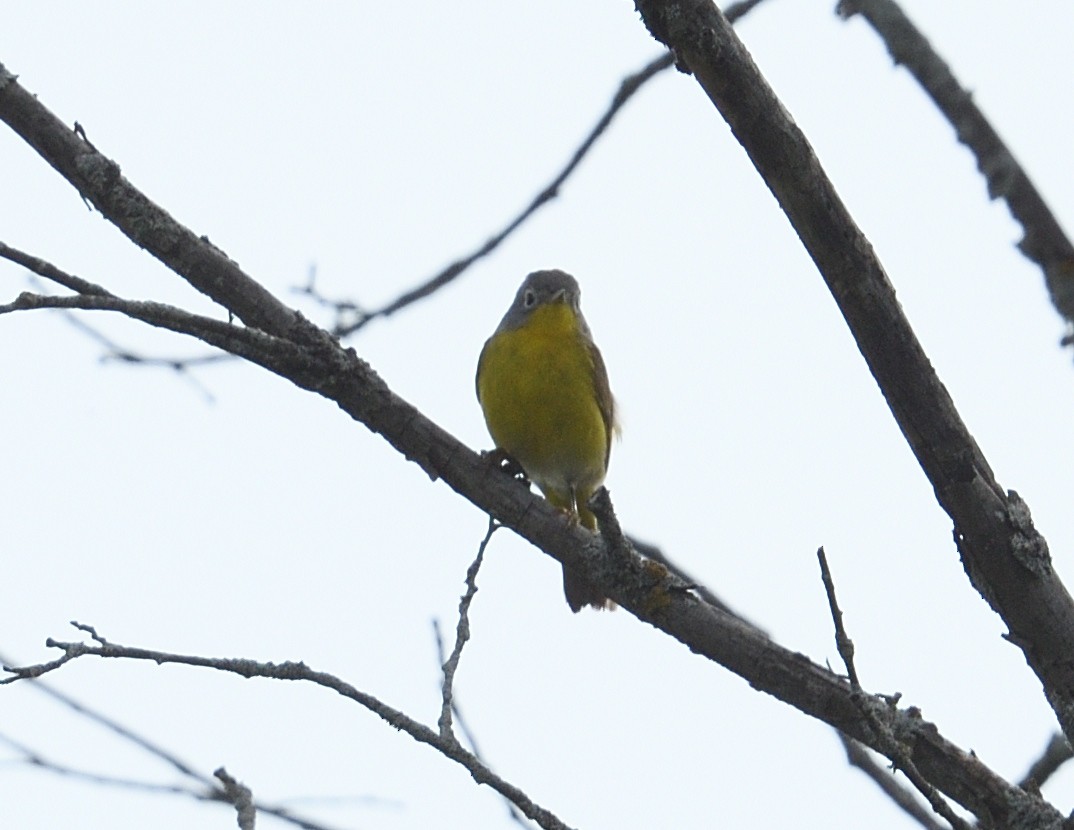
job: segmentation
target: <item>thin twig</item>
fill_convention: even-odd
[[[214,803],[231,803],[221,787],[212,779],[193,772],[190,776],[202,782],[204,786],[196,787],[184,785],[141,781],[106,775],[65,765],[48,758],[31,748],[7,735],[0,734],[0,742],[5,743],[22,754],[22,761],[45,771],[91,784],[157,794],[186,796],[201,802]],[[303,830],[332,830],[329,826],[295,814],[287,807],[257,803],[255,809],[287,822]],[[33,681],[40,688],[40,681]]]
[[[237,814],[237,822],[240,830],[255,830],[256,811],[253,801],[251,789],[231,776],[224,767],[220,767],[212,773],[221,782],[226,799],[235,807]]]
[[[844,628],[842,613],[836,598],[834,585],[823,546],[819,547],[817,552],[822,578],[835,628],[837,649],[845,665],[850,681],[855,688],[860,688],[860,684],[853,661],[854,655],[854,644]]]
[[[865,772],[899,806],[926,827],[933,828],[938,826],[912,795],[873,762],[865,748],[848,736],[837,730],[847,754],[848,762]],[[910,781],[927,800],[934,811],[952,823],[952,827],[960,827],[954,814],[945,800],[917,769],[912,760],[910,750],[876,719],[868,708],[862,710],[873,723],[877,733],[887,738],[887,754],[896,768],[901,769]],[[837,650],[844,663],[849,681],[854,689],[860,692],[861,687],[854,663],[854,644],[844,626],[842,612],[837,601],[834,583],[823,546],[816,550],[821,574],[835,630]]]
[[[0,304],[0,314],[45,309],[69,309],[116,312],[156,327],[191,336],[236,356],[250,360],[276,371],[271,364],[287,355],[292,359],[301,359],[301,348],[296,343],[250,328],[188,312],[174,306],[154,302],[129,300],[114,296],[84,295],[55,296],[22,292],[12,303]]]
[[[87,656],[118,659],[128,659],[196,666],[237,674],[245,678],[258,677],[273,679],[309,682],[331,690],[361,705],[396,729],[404,731],[417,741],[429,745],[451,760],[464,767],[478,783],[487,785],[503,796],[510,799],[526,816],[547,830],[567,830],[568,826],[550,811],[534,802],[520,789],[497,775],[452,737],[446,739],[429,727],[333,675],[311,669],[302,662],[266,663],[242,658],[210,658],[197,655],[185,655],[98,641],[97,646],[79,642],[62,642],[48,638],[46,646],[63,650],[65,659],[41,665],[6,669],[16,679],[39,676],[72,659]]]
[[[210,403],[214,400],[212,394],[187,371],[191,367],[234,360],[236,356],[224,353],[216,353],[186,358],[160,358],[144,356],[123,347],[95,328],[89,325],[66,309],[56,309],[69,324],[105,348],[107,353],[101,357],[102,362],[110,360],[132,364],[170,368],[198,389]],[[44,289],[37,277],[43,278],[70,289],[78,294],[102,297],[116,296],[101,286],[69,273],[42,258],[11,247],[0,241],[0,257],[25,267],[31,274],[28,281],[36,292],[43,293]]]
[[[848,763],[862,771],[869,778],[900,808],[927,830],[947,830],[946,826],[936,821],[932,813],[921,804],[911,791],[901,785],[889,768],[877,763],[867,749],[859,743],[836,730],[846,752]]]
[[[1070,743],[1062,733],[1056,733],[1050,739],[1042,754],[1033,764],[1019,783],[1022,789],[1039,789],[1060,767],[1074,756]]]
[[[969,148],[976,158],[978,167],[986,180],[990,198],[1003,198],[1015,220],[1022,226],[1024,236],[1018,246],[1024,255],[1042,269],[1053,304],[1069,323],[1074,323],[1074,247],[1044,199],[982,111],[974,103],[970,92],[962,87],[950,68],[894,0],[841,0],[836,12],[846,19],[859,14],[867,20],[884,42],[894,62],[906,67],[954,128],[959,141]]]
[[[447,734],[452,735],[453,726],[457,725],[474,755],[484,764],[489,765],[480,750],[475,736],[462,713],[453,684],[462,648],[469,636],[468,610],[476,589],[476,575],[485,551],[493,533],[501,526],[490,517],[489,528],[479,547],[477,556],[467,571],[467,591],[460,600],[460,613],[455,645],[450,658],[445,652],[445,646],[439,621],[433,618],[433,627],[439,662],[443,672],[442,691],[444,708],[438,722],[441,735]],[[510,799],[505,799],[509,814],[513,821],[523,826],[529,826],[520,812]]]
[[[101,153],[81,135],[72,129],[47,108],[38,97],[18,83],[14,75],[0,64],[0,118],[62,176],[107,219],[115,224],[131,241],[151,254],[195,288],[210,297],[247,325],[278,336],[289,336],[293,329],[304,327],[301,318],[263,286],[254,280],[204,236],[200,236],[178,222],[125,178],[116,162]]]
[[[45,260],[9,246],[0,240],[0,257],[22,266],[41,277],[56,283],[77,293],[104,296],[113,296],[109,291],[98,285],[66,272]]]
[[[465,583],[467,587],[459,603],[459,618],[457,623],[455,644],[448,659],[443,662],[442,705],[438,725],[441,737],[457,741],[452,729],[453,683],[463,649],[470,636],[468,611],[477,591],[476,578],[481,565],[486,548],[493,534],[501,526],[490,516],[487,532],[480,545],[476,556],[467,571]]]
[[[354,317],[353,323],[337,323],[332,332],[341,338],[354,333],[375,319],[387,317],[428,296],[453,281],[476,262],[492,253],[515,231],[542,207],[557,197],[561,188],[606,130],[620,110],[648,81],[673,65],[675,57],[669,52],[665,52],[622,80],[608,107],[579,145],[566,164],[546,186],[534,196],[526,207],[499,231],[469,254],[451,263],[435,275],[378,309],[365,311],[352,300],[330,300],[320,295],[314,288],[312,271],[307,285],[294,291],[314,298],[323,305],[333,308],[338,315],[346,314]],[[724,13],[729,21],[736,22],[764,0],[744,0],[730,5]]]
[[[969,830],[969,826],[955,814],[948,803],[932,784],[918,770],[911,756],[911,750],[905,743],[887,729],[881,721],[873,716],[871,709],[863,708],[863,712],[872,722],[878,734],[884,736],[888,745],[886,753],[895,767],[903,772],[913,785],[925,798],[934,811],[958,830]],[[853,661],[855,647],[844,626],[842,616],[835,594],[835,589],[823,547],[819,547],[817,553],[822,576],[836,633],[837,650],[844,662],[850,682],[854,690],[860,693],[861,688]]]
[[[174,754],[111,718],[78,701],[41,680],[35,680],[30,686],[48,696],[80,715],[112,732],[173,767],[180,774],[193,779],[204,786],[214,786],[213,780],[195,769],[192,765],[184,761]],[[5,656],[0,653],[0,666],[7,667],[14,663]]]
[[[516,230],[541,208],[556,198],[561,188],[606,130],[616,115],[636,92],[651,78],[672,65],[671,54],[664,53],[646,64],[643,68],[623,79],[609,106],[563,167],[544,188],[539,191],[524,208],[500,230],[469,254],[451,263],[435,275],[378,309],[364,312],[352,301],[326,301],[339,312],[345,309],[347,313],[356,315],[357,319],[346,325],[338,325],[332,330],[337,336],[344,337],[356,332],[374,319],[387,317],[428,296],[454,280],[476,262],[492,253]],[[301,293],[312,294],[311,287],[306,287]]]

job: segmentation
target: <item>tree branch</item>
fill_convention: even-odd
[[[369,710],[394,728],[405,732],[418,742],[427,744],[466,769],[477,783],[487,785],[516,805],[526,816],[547,830],[569,830],[568,826],[552,813],[534,802],[521,790],[498,776],[458,742],[453,735],[445,736],[331,674],[314,670],[300,662],[264,663],[242,658],[210,658],[194,655],[184,655],[116,644],[98,636],[92,627],[79,623],[72,623],[75,627],[87,632],[96,640],[96,645],[74,642],[61,642],[48,638],[46,646],[63,650],[63,656],[49,663],[23,668],[5,668],[13,675],[0,683],[28,677],[38,677],[72,660],[91,655],[105,658],[143,660],[201,667],[237,674],[245,678],[259,677],[272,679],[308,682],[331,690]]]
[[[1003,198],[1013,218],[1022,226],[1024,236],[1018,246],[1024,255],[1041,268],[1054,306],[1069,324],[1074,324],[1074,248],[1042,196],[986,117],[974,103],[970,92],[962,87],[946,63],[893,0],[841,0],[836,10],[845,20],[859,14],[871,25],[884,42],[895,64],[905,66],[955,129],[958,140],[974,154],[979,169],[986,179],[990,198]]]
[[[459,617],[456,629],[456,640],[450,655],[442,663],[443,680],[442,685],[442,706],[438,725],[441,736],[454,738],[452,719],[454,688],[454,679],[465,643],[470,639],[469,610],[477,590],[476,580],[485,552],[493,534],[500,527],[490,518],[487,532],[479,546],[477,555],[467,570],[466,579],[466,590],[459,602]]]
[[[952,519],[964,566],[972,584],[1009,626],[1009,639],[1020,647],[1040,681],[1066,735],[1074,735],[1074,661],[1069,660],[1069,643],[1074,641],[1074,602],[1052,568],[1046,543],[1034,527],[1027,507],[1014,491],[1004,493],[920,345],[871,246],[846,209],[806,139],[781,104],[726,21],[708,0],[635,0],[652,35],[673,49],[680,64],[690,71],[720,111],[791,222],[834,297],[903,434],[933,486],[939,503]]]
[[[36,298],[26,302],[126,311],[150,323],[175,330],[196,329],[200,338],[229,350],[337,403],[344,411],[380,435],[434,478],[440,478],[470,501],[556,559],[583,572],[627,610],[687,645],[691,650],[725,666],[758,688],[829,724],[882,753],[891,752],[893,734],[928,781],[978,815],[1000,821],[1014,809],[1039,814],[1044,826],[1056,812],[1044,802],[1013,787],[976,760],[942,738],[932,724],[853,690],[841,677],[774,643],[756,629],[691,594],[690,588],[657,562],[642,559],[627,543],[614,549],[586,529],[565,522],[559,510],[452,437],[394,393],[367,364],[325,332],[311,328],[312,335],[302,344],[192,315],[165,306],[94,297]],[[117,657],[103,644],[97,652],[75,643],[59,660],[21,673],[30,677],[53,669],[82,652]],[[222,668],[240,673],[258,664],[233,660]],[[121,656],[156,660],[155,653],[130,649]],[[290,679],[293,663],[264,675]],[[175,658],[175,662],[215,665],[203,658]],[[876,734],[876,723],[885,724],[885,735]]]
[[[957,816],[931,783],[920,773],[904,744],[892,736],[889,746],[884,750],[884,754],[893,760],[893,767],[902,771],[913,785],[929,803],[935,813],[945,819],[954,830],[970,830],[969,825]],[[854,648],[852,640],[845,629],[842,612],[837,601],[834,584],[823,547],[817,553],[823,582],[835,630],[837,650],[843,660],[852,689],[860,691],[861,687],[854,662]],[[865,751],[853,741],[841,734],[850,761],[854,764],[855,758],[862,769],[868,771],[860,756]],[[887,732],[880,723],[875,723],[879,735],[886,736]],[[896,793],[885,787],[885,792],[894,797]],[[858,749],[858,753],[852,754],[851,749]],[[895,802],[904,806],[899,798]]]
[[[18,83],[15,76],[0,63],[0,120],[6,123],[71,184],[88,201],[138,246],[145,249],[198,290],[223,306],[250,326],[278,335],[286,335],[295,323],[296,314],[250,277],[205,237],[198,237],[143,194],[121,175],[119,166],[101,153],[85,139],[84,132],[69,129],[33,95]]]
[[[237,815],[237,823],[241,830],[254,830],[255,826],[256,812],[250,788],[233,778],[224,767],[220,767],[212,773],[221,783],[224,798],[235,807]]]
[[[624,608],[775,696],[897,760],[905,755],[931,784],[988,821],[1001,824],[1014,815],[1034,816],[1042,828],[1060,821],[1059,813],[1037,797],[1020,791],[944,738],[914,711],[904,711],[852,688],[841,677],[774,643],[758,631],[696,597],[661,564],[640,558],[628,543],[613,546],[579,526],[567,524],[556,508],[483,460],[395,394],[354,352],[288,310],[288,320],[267,311],[268,326],[281,325],[282,337],[187,314],[171,307],[104,297],[44,298],[27,295],[4,309],[58,307],[117,310],[154,325],[188,333],[241,356],[331,400],[424,469],[561,562],[585,572]],[[755,70],[721,16],[698,2],[675,3],[682,15],[672,20],[676,55],[722,94],[730,95],[739,108],[732,124],[773,180],[810,251],[829,278],[860,343],[878,378],[898,381],[892,406],[945,504],[955,504],[956,525],[966,545],[994,544],[996,556],[1007,556],[1012,545],[1004,497],[931,371],[915,373],[916,360],[928,364],[894,305],[886,278],[823,176],[815,159],[766,86],[743,86]],[[270,665],[165,654],[164,660],[279,678],[314,680],[371,707],[394,726],[405,717],[343,683],[298,664]],[[95,647],[64,643],[65,657],[37,670],[37,674],[82,654],[161,660],[162,653],[101,643]],[[1038,563],[1041,552],[1026,512],[1020,508],[1010,520],[1022,542],[1021,562]],[[418,723],[418,740],[447,749],[448,758],[472,765],[472,754]],[[667,32],[669,20],[653,16],[652,3],[641,3],[651,29]],[[253,318],[259,309],[239,286],[225,286],[225,300],[235,290]],[[983,534],[997,530],[995,516],[979,517],[982,504],[999,513],[1002,535],[982,542]],[[9,89],[0,87],[0,116],[10,108]],[[921,395],[927,405],[924,415],[912,410]],[[890,362],[876,352],[892,346]],[[878,323],[872,308],[883,312]]]
[[[817,553],[824,586],[835,629],[837,650],[843,660],[849,679],[853,687],[861,687],[853,660],[855,651],[853,643],[845,629],[841,610],[837,601],[834,584],[823,547],[819,547]]]
[[[329,300],[316,293],[312,281],[306,286],[296,290],[336,310],[337,315],[345,314],[354,318],[353,322],[339,323],[332,329],[334,334],[345,337],[359,330],[374,319],[389,316],[428,296],[453,281],[472,265],[493,252],[516,230],[542,207],[558,197],[560,190],[627,102],[651,79],[672,66],[673,56],[665,52],[622,80],[608,107],[560,171],[530,202],[525,208],[499,231],[468,255],[451,263],[437,274],[378,309],[364,312],[353,300]],[[732,22],[739,20],[764,0],[742,0],[729,5],[725,12],[727,19]]]
[[[22,266],[33,273],[45,279],[49,280],[80,294],[107,296],[113,296],[109,291],[96,284],[65,272],[45,260],[11,247],[0,241],[0,257]]]
[[[1074,756],[1070,743],[1062,734],[1054,734],[1050,739],[1042,754],[1033,764],[1019,783],[1023,789],[1039,789],[1060,767]]]
[[[115,720],[93,709],[41,680],[34,679],[30,681],[30,686],[49,697],[169,765],[181,776],[191,779],[197,786],[170,785],[115,777],[68,766],[49,759],[37,751],[8,736],[0,734],[0,741],[7,744],[23,755],[25,762],[43,770],[92,783],[156,793],[187,796],[203,802],[226,802],[223,790],[212,778],[202,773],[170,751]],[[284,807],[262,803],[255,803],[256,810],[271,815],[305,830],[329,830],[328,826],[303,817]],[[0,653],[0,665],[7,666],[12,665],[12,661]]]
[[[920,804],[911,791],[901,786],[890,770],[875,762],[867,750],[859,743],[838,732],[845,750],[849,764],[859,769],[869,778],[898,806],[926,830],[946,830],[947,826],[939,823],[927,809]]]

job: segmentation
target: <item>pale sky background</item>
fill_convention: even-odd
[[[668,71],[637,95],[553,204],[449,288],[350,341],[397,392],[475,449],[490,446],[472,386],[477,355],[527,271],[557,266],[575,273],[624,418],[607,481],[625,529],[656,544],[790,649],[839,665],[814,551],[826,546],[864,686],[921,708],[946,736],[1008,778],[1021,776],[1057,727],[1036,680],[962,572],[949,527],[812,263],[725,124],[690,77]],[[4,10],[0,60],[64,122],[78,121],[135,185],[314,320],[331,320],[291,291],[315,264],[321,290],[375,307],[482,243],[549,181],[607,105],[620,80],[659,52],[627,0],[421,3],[15,4]],[[453,627],[462,583],[487,517],[325,401],[239,361],[194,371],[195,384],[168,371],[101,362],[102,348],[56,314],[36,312],[0,318],[0,382],[4,388],[0,652],[26,663],[52,658],[45,637],[74,638],[73,618],[124,644],[216,656],[305,661],[434,724],[440,678],[430,620]],[[496,535],[481,575],[456,693],[492,766],[576,828],[801,826],[903,828],[912,823],[845,760],[834,733],[624,613],[570,615],[561,595],[559,565],[504,530]],[[830,1],[768,0],[738,30],[875,247],[924,346],[1002,483],[1025,497],[1063,577],[1074,578],[1073,366],[1039,272],[1013,248],[1020,234],[1002,204],[989,203],[970,154],[862,20],[840,22]],[[163,745],[207,774],[222,764],[266,802],[285,803],[336,828],[510,828],[501,799],[450,762],[329,691],[189,668],[82,659],[50,677],[51,683]],[[976,98],[1068,229],[1074,226],[1070,160],[1073,5],[1066,0],[903,3]],[[122,294],[221,313],[97,215],[6,126],[0,129],[0,239]],[[5,827],[233,828],[231,809],[57,778],[0,744],[0,813]],[[174,771],[20,684],[0,688],[0,732],[59,762],[103,774],[173,784]],[[155,356],[200,356],[203,346],[119,318],[83,317],[125,346]],[[1066,769],[1044,791],[1061,811],[1074,808],[1074,774]],[[4,303],[28,286],[22,269],[0,263]]]

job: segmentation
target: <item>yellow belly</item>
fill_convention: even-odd
[[[478,375],[478,394],[490,434],[498,447],[514,458],[553,504],[573,510],[576,496],[581,505],[605,478],[609,441],[608,429],[598,405],[593,379],[593,362],[585,337],[579,332],[573,312],[565,304],[557,303],[536,309],[524,326],[497,334],[489,340],[482,355]]]

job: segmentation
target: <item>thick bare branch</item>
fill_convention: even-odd
[[[843,678],[770,641],[762,632],[696,597],[660,563],[642,559],[627,542],[614,550],[588,530],[564,521],[559,511],[518,481],[477,455],[392,392],[377,374],[350,349],[343,349],[333,337],[318,330],[302,344],[183,313],[158,304],[129,303],[130,311],[141,320],[178,331],[191,328],[210,343],[229,350],[337,403],[344,411],[386,439],[404,455],[554,558],[585,573],[622,607],[687,645],[691,650],[730,669],[761,689],[884,754],[891,753],[894,739],[928,782],[975,813],[999,822],[1014,809],[1040,814],[1043,828],[1057,813],[1041,800],[1011,786],[979,761],[943,739],[933,725],[852,689]],[[123,311],[123,302],[110,298],[70,298],[67,305]],[[75,643],[75,650],[32,673],[53,669],[84,647]],[[222,668],[240,673],[257,664],[232,661]],[[157,659],[143,650],[122,656]],[[290,669],[278,668],[270,675],[288,678]],[[177,661],[210,666],[202,657]],[[100,651],[87,651],[113,657],[103,643]],[[884,724],[884,734],[878,734],[875,724]],[[55,305],[61,298],[43,298]]]
[[[836,11],[845,18],[861,14],[882,38],[894,62],[907,68],[955,129],[958,140],[971,150],[987,183],[990,197],[1004,199],[1014,219],[1022,225],[1024,236],[1018,246],[1025,256],[1041,268],[1054,306],[1070,324],[1074,324],[1074,247],[1040,193],[986,117],[974,103],[970,92],[961,86],[949,67],[893,0],[841,0]]]
[[[696,597],[661,564],[640,558],[627,542],[614,547],[580,527],[567,524],[553,506],[486,462],[393,393],[371,368],[327,333],[301,322],[289,328],[286,339],[184,313],[159,304],[130,302],[106,297],[42,298],[24,295],[6,310],[47,307],[114,310],[175,331],[184,331],[242,356],[329,399],[390,442],[397,450],[558,560],[586,573],[623,607],[764,690],[897,760],[906,756],[932,785],[988,821],[1001,824],[1014,814],[1035,815],[1041,828],[1059,822],[1059,814],[1037,797],[1020,791],[947,741],[920,716],[859,692],[833,673],[772,642],[760,632]],[[735,122],[735,131],[765,134],[771,146],[754,149],[760,159],[774,151],[804,168],[792,171],[774,190],[801,188],[787,209],[790,215],[806,214],[804,237],[818,264],[833,259],[840,293],[860,293],[883,308],[889,286],[854,226],[834,221],[843,209],[821,175],[815,160],[793,141],[802,140],[769,91],[749,103],[754,125]],[[1002,504],[1003,497],[971,439],[941,417],[954,413],[933,405],[923,418],[911,410],[899,420],[917,450],[921,444],[926,469],[941,473],[940,481],[955,488],[982,487]],[[689,66],[728,74],[712,83],[733,91],[743,83],[743,51],[718,13],[714,23],[675,47],[678,58]],[[271,665],[173,656],[174,660],[247,674],[252,671],[283,679],[326,679],[298,664]],[[896,361],[879,371],[900,374],[916,364],[904,362],[912,336],[884,317],[875,342],[861,346],[867,356],[894,337]],[[99,640],[99,647],[65,644],[67,660],[82,653],[161,660],[160,653],[128,649],[120,655],[115,646]],[[460,746],[418,723],[421,741],[447,747],[451,758],[467,764],[472,756]],[[850,296],[848,317],[854,329],[878,322],[853,304],[864,298]],[[929,370],[920,376],[927,396],[943,390]],[[361,693],[333,678],[330,687],[363,703]],[[677,23],[694,24],[695,4],[677,3],[684,13]],[[1018,531],[1030,540],[1032,529],[1025,516],[1019,515]],[[396,726],[401,712],[377,711]],[[963,529],[963,536],[977,542],[978,527]],[[913,386],[919,377],[908,371],[905,384]],[[895,401],[897,415],[908,403]],[[818,238],[835,230],[831,242]],[[7,93],[0,89],[0,111]]]
[[[1010,628],[1009,639],[1020,647],[1040,681],[1066,735],[1074,735],[1074,661],[1069,659],[1069,643],[1074,641],[1074,602],[1052,568],[1046,542],[1034,528],[1027,505],[1012,491],[1004,492],[923,351],[868,240],[854,222],[802,132],[787,113],[726,21],[708,0],[637,0],[636,4],[652,34],[674,50],[679,63],[692,73],[726,120],[790,220],[833,295],[902,432],[934,488],[939,503],[951,518],[969,580]]]

